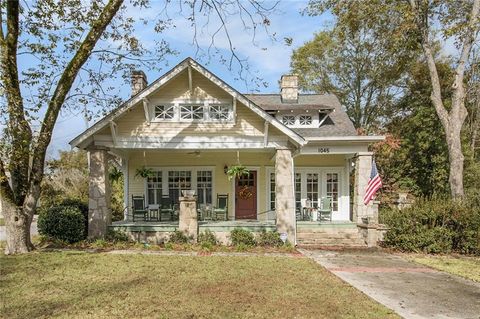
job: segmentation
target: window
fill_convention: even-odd
[[[282,122],[284,125],[291,126],[295,125],[295,116],[289,115],[285,116],[282,117]]]
[[[317,208],[318,206],[318,174],[316,173],[307,173],[306,176],[306,191],[307,199],[311,201],[311,206]]]
[[[165,120],[169,119],[173,119],[175,115],[175,107],[173,106],[172,106],[159,105],[155,106],[155,119],[161,119]]]
[[[203,120],[204,118],[204,106],[202,105],[182,105],[180,108],[180,119],[185,120]]]
[[[212,172],[210,171],[197,171],[197,200],[199,205],[202,204],[212,204]]]
[[[168,183],[169,197],[174,203],[178,203],[179,198],[181,194],[181,190],[190,190],[192,187],[192,181],[191,177],[192,175],[191,171],[168,171]]]
[[[311,125],[312,125],[312,116],[308,115],[300,115],[299,118],[299,124],[302,125],[306,125],[304,126]]]
[[[301,213],[302,208],[301,197],[302,186],[301,179],[301,173],[295,173],[295,205],[296,211],[297,213]]]
[[[270,210],[275,210],[275,173],[270,173]]]
[[[160,171],[155,171],[153,175],[153,176],[147,178],[147,203],[150,204],[159,204],[162,196],[162,172]]]
[[[338,188],[339,184],[338,182],[339,178],[338,177],[338,173],[327,173],[326,176],[326,193],[327,197],[331,197],[332,199],[332,205],[333,211],[338,211]]]
[[[227,121],[231,119],[231,107],[227,105],[210,105],[209,110],[209,116],[211,120]]]

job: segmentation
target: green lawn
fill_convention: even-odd
[[[410,258],[416,262],[427,266],[475,281],[480,283],[480,257],[447,256],[436,256],[420,255],[416,255]]]
[[[7,318],[44,318],[48,317],[81,318],[294,318],[398,318],[395,314],[338,279],[309,259],[276,257],[227,257],[213,256],[203,257],[143,255],[116,255],[101,253],[64,252],[38,252],[19,256],[0,256],[0,316]]]
[[[0,218],[0,226],[5,226],[5,222],[4,218]]]

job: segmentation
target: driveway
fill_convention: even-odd
[[[372,298],[393,310],[405,318],[480,318],[480,284],[452,275],[410,262],[400,257],[380,252],[360,251],[345,252],[314,250],[300,250],[304,255],[313,259],[332,273]]]
[[[30,230],[31,236],[35,236],[38,235],[37,222],[37,215],[35,215],[32,222]],[[0,241],[6,241],[6,227],[4,226],[0,226]]]

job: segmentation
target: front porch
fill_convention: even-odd
[[[289,149],[237,150],[204,150],[200,151],[170,150],[117,150],[97,148],[90,150],[90,169],[91,173],[89,237],[101,236],[105,231],[96,232],[97,225],[110,229],[125,231],[135,240],[161,243],[167,240],[170,233],[177,230],[188,231],[194,238],[207,229],[214,232],[220,242],[228,244],[231,230],[241,228],[257,233],[275,230],[282,234],[287,234],[288,241],[294,245],[299,243],[296,236],[306,229],[329,229],[331,233],[343,227],[355,229],[361,217],[367,216],[370,212],[361,201],[370,169],[371,154],[295,154]],[[106,167],[108,160],[113,155],[120,156],[125,179],[124,184],[125,215],[123,221],[111,223],[108,206],[109,186]],[[240,160],[250,172],[245,177],[229,180],[225,168]],[[140,197],[144,211],[148,211],[148,217],[133,221],[133,197]],[[184,190],[195,191],[195,196],[190,199],[188,212],[183,214],[182,225],[182,194]],[[219,196],[226,198],[225,213],[219,217],[206,212],[219,208]],[[325,219],[320,214],[325,197],[331,199],[330,215]],[[154,172],[147,177],[140,177],[137,173],[139,168],[147,168]],[[349,185],[353,161],[355,165],[354,184]],[[354,187],[354,201],[350,200],[350,188]],[[153,209],[153,218],[149,215]]]
[[[312,237],[320,237],[327,233],[329,239],[336,236],[337,242],[344,244],[350,240],[353,246],[362,246],[362,242],[357,235],[358,229],[356,224],[348,221],[340,222],[296,221],[296,231],[299,244],[310,245]],[[166,221],[162,222],[154,221],[138,221],[134,222],[130,221],[118,221],[113,223],[108,228],[112,230],[125,232],[133,240],[140,242],[147,242],[155,244],[160,244],[166,242],[172,232],[180,230],[178,221]],[[268,232],[277,230],[277,228],[275,220],[239,220],[217,221],[198,221],[198,232],[199,234],[208,230],[212,232],[220,243],[228,245],[230,242],[229,234],[234,229],[242,229],[247,230],[257,235],[263,231]],[[320,243],[321,238],[315,238],[316,242]]]

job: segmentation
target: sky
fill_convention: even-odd
[[[187,57],[191,56],[236,89],[245,93],[255,91],[263,93],[279,93],[278,81],[282,75],[290,72],[290,58],[293,50],[313,38],[314,33],[324,29],[330,28],[333,22],[333,17],[329,14],[313,17],[300,14],[307,5],[307,1],[283,0],[277,6],[274,14],[269,15],[270,24],[268,31],[270,35],[274,34],[277,41],[273,41],[265,32],[260,31],[256,34],[255,43],[252,43],[252,32],[243,28],[240,19],[236,17],[228,20],[228,27],[235,50],[241,57],[247,59],[251,72],[267,83],[268,87],[259,87],[238,78],[239,67],[235,64],[231,71],[227,66],[219,62],[219,56],[214,56],[209,59],[196,54],[196,46],[192,44],[193,30],[185,18],[173,12],[169,14],[175,27],[166,30],[160,34],[179,55],[169,56],[162,63],[162,72],[143,70],[147,74],[148,83],[152,82]],[[87,124],[80,112],[62,112],[59,116],[47,154],[47,158],[58,157],[58,150],[70,150],[69,141],[86,129]],[[203,48],[207,48],[211,40],[211,34],[215,27],[215,20],[210,25],[211,27],[198,35],[199,45]],[[147,19],[155,15],[153,9],[144,9],[130,8],[132,16]],[[222,34],[216,38],[216,45],[224,54],[228,53],[228,44],[227,37]],[[152,44],[152,37],[158,37],[159,35],[140,30],[139,39],[146,45]],[[130,94],[130,86],[125,84],[119,84],[119,80],[111,79],[115,85],[121,85],[122,98],[127,99]],[[290,36],[294,41],[289,47],[283,39]],[[88,122],[88,126],[94,124],[96,120]],[[153,0],[152,7],[155,7],[155,0]]]

